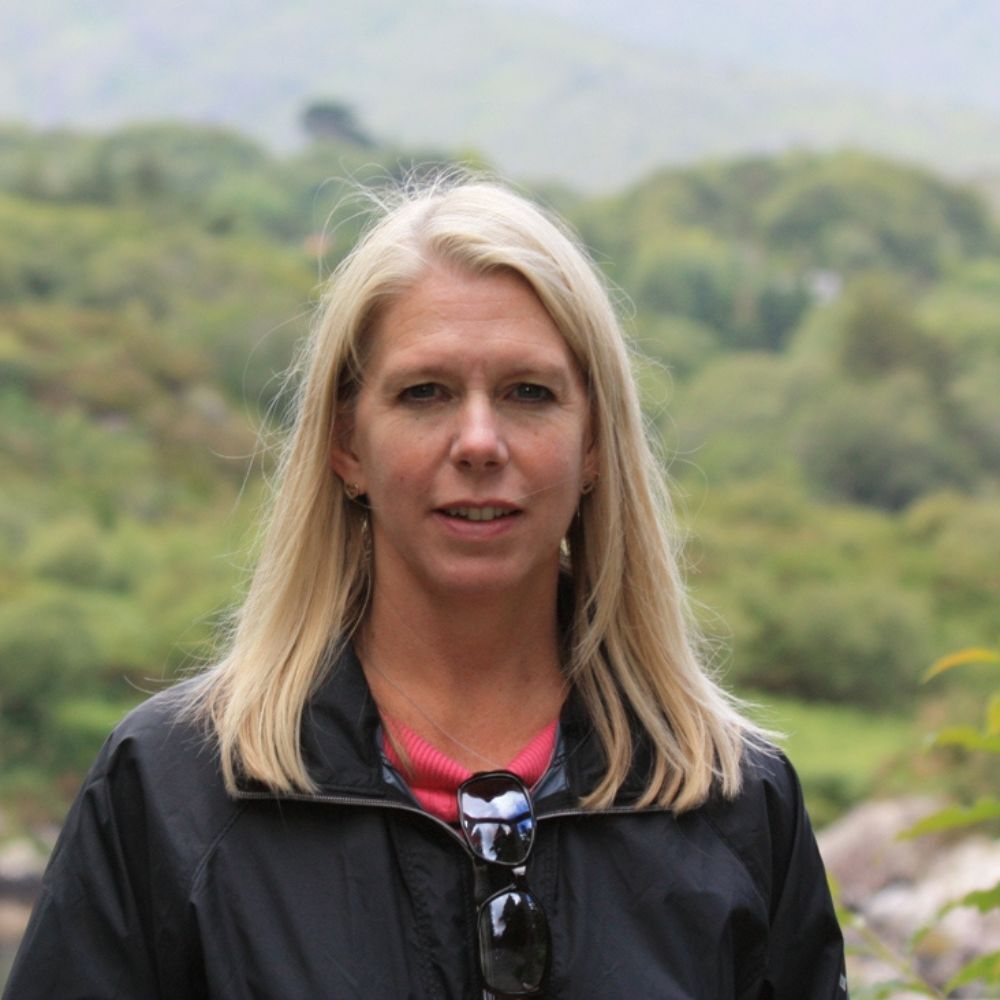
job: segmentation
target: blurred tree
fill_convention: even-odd
[[[791,252],[803,263],[853,273],[877,267],[890,268],[926,280],[938,276],[945,266],[962,255],[986,252],[993,236],[987,203],[969,190],[944,183],[926,172],[853,151],[831,156],[801,157],[789,160],[788,177],[760,202],[757,215],[765,241],[776,250]]]
[[[43,721],[50,700],[71,694],[94,690],[93,678],[99,663],[99,648],[76,602],[69,596],[48,588],[38,588],[16,598],[6,600],[0,609],[0,703],[5,724],[29,729]]]
[[[866,380],[884,377],[893,372],[909,368],[921,372],[936,392],[941,392],[950,375],[952,358],[944,343],[930,335],[919,322],[912,305],[912,296],[907,296],[905,288],[890,276],[872,274],[861,279],[848,290],[846,313],[840,335],[839,360],[842,370],[851,377]]]
[[[848,702],[877,708],[914,699],[918,677],[914,667],[927,654],[926,603],[917,596],[889,590],[877,582],[843,581],[802,581],[789,589],[758,577],[750,587],[744,578],[742,590],[741,632],[734,642],[732,679],[752,688],[809,699]]]
[[[705,229],[667,227],[656,237],[644,241],[632,255],[623,277],[641,311],[684,317],[714,330],[722,346],[731,349],[780,351],[811,299],[802,281],[771,264],[751,246],[733,246]]]
[[[947,487],[969,487],[975,476],[975,462],[967,446],[954,440],[940,420],[935,399],[925,380],[912,372],[898,372],[876,383],[834,386],[826,397],[817,401],[801,419],[797,451],[808,478],[831,497],[855,503],[868,504],[892,510],[900,510],[920,495]]]
[[[665,365],[670,372],[681,378],[687,377],[703,367],[710,358],[719,354],[721,349],[717,332],[707,325],[687,317],[670,314],[658,314],[645,311],[635,319],[635,339],[642,352]]]
[[[904,649],[994,638],[1000,449],[996,385],[1000,383],[1000,261],[996,231],[976,197],[916,170],[853,154],[765,158],[663,171],[615,197],[591,198],[552,188],[547,194],[577,221],[610,279],[634,295],[634,307],[618,296],[650,364],[637,364],[650,433],[665,438],[699,534],[692,561],[697,595],[724,614],[734,633],[734,674],[772,686],[874,703],[887,676],[907,685]],[[441,152],[372,148],[339,134],[279,160],[240,135],[184,125],[152,125],[88,134],[0,125],[0,698],[25,724],[0,721],[3,749],[17,745],[24,767],[80,769],[127,696],[126,680],[146,686],[203,653],[216,625],[213,610],[233,603],[242,568],[240,533],[262,500],[256,430],[279,431],[288,397],[282,375],[312,312],[318,285],[353,244],[368,215],[364,185],[387,183],[415,167],[454,162]]]
[[[748,352],[722,355],[699,371],[678,391],[676,405],[676,446],[672,449],[700,474],[709,476],[714,484],[788,469],[794,462],[793,440],[801,414],[826,390],[829,380],[816,368],[795,363],[784,357],[762,352]]]
[[[332,100],[322,100],[313,102],[306,106],[301,117],[303,127],[313,141],[337,141],[344,142],[367,149],[373,148],[375,144],[373,140],[360,124],[352,107],[344,102]]]

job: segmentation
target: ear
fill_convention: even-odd
[[[335,419],[329,456],[331,470],[346,483],[356,485],[360,494],[366,492],[361,462],[354,448],[353,417],[351,410],[345,408],[340,411]]]

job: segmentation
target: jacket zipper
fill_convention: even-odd
[[[388,809],[417,815],[435,824],[448,833],[462,848],[468,857],[474,861],[475,857],[464,837],[451,825],[416,806],[411,804],[361,796],[283,793],[277,796],[266,792],[237,791],[236,796],[237,800],[254,801],[293,801]],[[568,808],[549,813],[537,814],[537,822],[548,819],[631,813],[637,811],[624,806],[613,806],[600,810],[585,810],[578,808]],[[484,987],[482,993],[482,1000],[495,1000],[493,994]]]
[[[405,812],[425,818],[443,829],[459,843],[470,857],[474,857],[463,836],[453,826],[415,805],[378,798],[369,798],[364,796],[284,793],[277,795],[265,792],[237,791],[236,798],[240,800],[305,802],[389,809]],[[669,811],[662,807],[649,807],[640,811],[628,806],[609,806],[599,810],[576,808],[569,808],[535,814],[538,822],[548,819],[628,814],[639,812],[662,812]]]
[[[458,831],[444,821],[414,805],[377,798],[368,798],[361,796],[283,793],[276,795],[266,792],[237,791],[235,797],[239,800],[274,801],[288,801],[382,808],[405,812],[424,817],[437,825],[459,842],[468,854],[472,856],[467,844]]]

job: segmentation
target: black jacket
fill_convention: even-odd
[[[152,698],[128,717],[108,740],[67,818],[4,996],[10,1000],[249,998],[282,1000],[443,998],[465,1000],[480,996],[474,937],[473,862],[456,831],[419,810],[388,778],[378,747],[378,716],[359,665],[348,650],[310,706],[303,724],[303,747],[320,795],[279,797],[249,788],[233,800],[223,787],[214,751],[204,737],[176,720],[170,693]],[[576,802],[592,786],[603,764],[597,740],[573,699],[561,719],[560,748],[535,797],[540,823],[527,879],[546,910],[553,935],[546,999],[627,998],[777,1000],[845,1000],[842,942],[796,777],[784,757],[748,754],[745,790],[735,802],[718,799],[678,817],[664,810],[634,811],[626,803],[641,782],[642,764],[614,810],[583,813]]]

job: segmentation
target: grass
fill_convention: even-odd
[[[802,782],[807,805],[815,826],[820,827],[835,819],[878,787],[900,791],[891,781],[902,762],[920,748],[921,736],[913,718],[874,712],[852,706],[804,702],[793,698],[750,694],[749,699],[759,707],[752,714],[763,724],[786,735],[779,741],[794,764]]]

